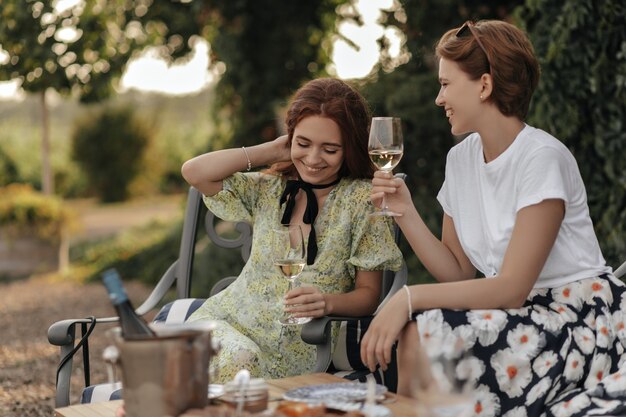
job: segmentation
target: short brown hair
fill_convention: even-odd
[[[339,173],[340,177],[359,178],[372,178],[375,169],[368,155],[367,148],[369,131],[370,113],[367,102],[357,90],[343,81],[332,78],[320,78],[308,82],[297,91],[292,98],[286,116],[286,126],[290,146],[296,125],[304,118],[315,115],[331,119],[340,127],[342,141],[344,160]],[[279,169],[282,173],[295,175],[295,169],[292,165],[286,169]]]
[[[436,55],[440,58],[444,58],[456,62],[465,73],[473,80],[479,79],[484,73],[490,73],[493,79],[493,91],[490,97],[502,113],[507,116],[515,116],[522,120],[526,117],[532,96],[538,84],[540,72],[539,64],[530,41],[525,33],[512,24],[503,21],[493,20],[483,20],[474,23],[466,35],[461,34],[463,27],[449,30],[441,37],[436,46]]]

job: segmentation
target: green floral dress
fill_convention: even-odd
[[[270,231],[280,226],[282,211],[279,205],[279,199],[285,186],[285,178],[262,173],[237,173],[223,181],[223,190],[211,197],[204,197],[205,204],[220,218],[230,221],[248,221],[253,224],[253,239],[250,257],[237,279],[227,289],[208,299],[188,320],[212,320],[218,324],[214,336],[221,344],[222,350],[215,360],[218,371],[217,382],[232,380],[237,371],[244,368],[249,370],[254,377],[279,378],[312,372],[315,364],[315,347],[304,343],[300,337],[300,326],[283,326],[277,323],[283,312],[283,297],[289,284],[273,264],[270,252]],[[370,181],[343,179],[330,192],[316,219],[315,226],[317,235],[318,253],[315,264],[306,266],[299,278],[301,285],[314,285],[324,293],[343,293],[354,289],[356,270],[397,270],[401,267],[402,255],[394,242],[390,221],[384,218],[367,216],[371,209],[369,201],[371,186]]]

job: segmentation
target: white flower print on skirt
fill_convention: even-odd
[[[533,290],[522,308],[511,310],[432,310],[414,313],[420,335],[430,359],[446,356],[458,359],[454,364],[452,385],[461,381],[472,389],[474,405],[473,415],[477,417],[532,417],[549,416],[568,417],[626,415],[626,369],[620,370],[626,363],[626,286],[611,275],[603,275],[548,290],[544,289]],[[451,354],[450,346],[463,349],[465,354]]]

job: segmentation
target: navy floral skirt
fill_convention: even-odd
[[[506,310],[429,310],[414,314],[422,342],[433,364],[433,372],[444,385],[462,383],[469,388],[474,402],[474,416],[486,417],[575,416],[609,416],[626,415],[626,293],[626,285],[611,275],[602,275],[555,288],[532,290],[523,308]]]

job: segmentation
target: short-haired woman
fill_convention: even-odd
[[[395,219],[418,257],[439,283],[406,287],[390,300],[370,325],[362,344],[362,358],[371,367],[388,364],[393,343],[399,339],[399,392],[410,396],[418,386],[425,390],[435,384],[426,370],[425,354],[432,357],[442,354],[463,358],[456,368],[457,377],[469,380],[474,389],[474,416],[553,416],[625,414],[626,374],[625,286],[605,263],[590,219],[585,188],[576,161],[565,145],[546,132],[523,123],[539,77],[539,65],[527,36],[515,26],[501,21],[468,22],[445,33],[436,46],[441,87],[435,103],[443,109],[455,135],[472,133],[448,153],[444,183],[437,197],[444,211],[441,238],[435,237],[420,218],[405,184],[380,171],[374,177],[372,199],[378,205],[384,192],[389,209],[404,215]],[[484,277],[475,279],[478,270]]]

